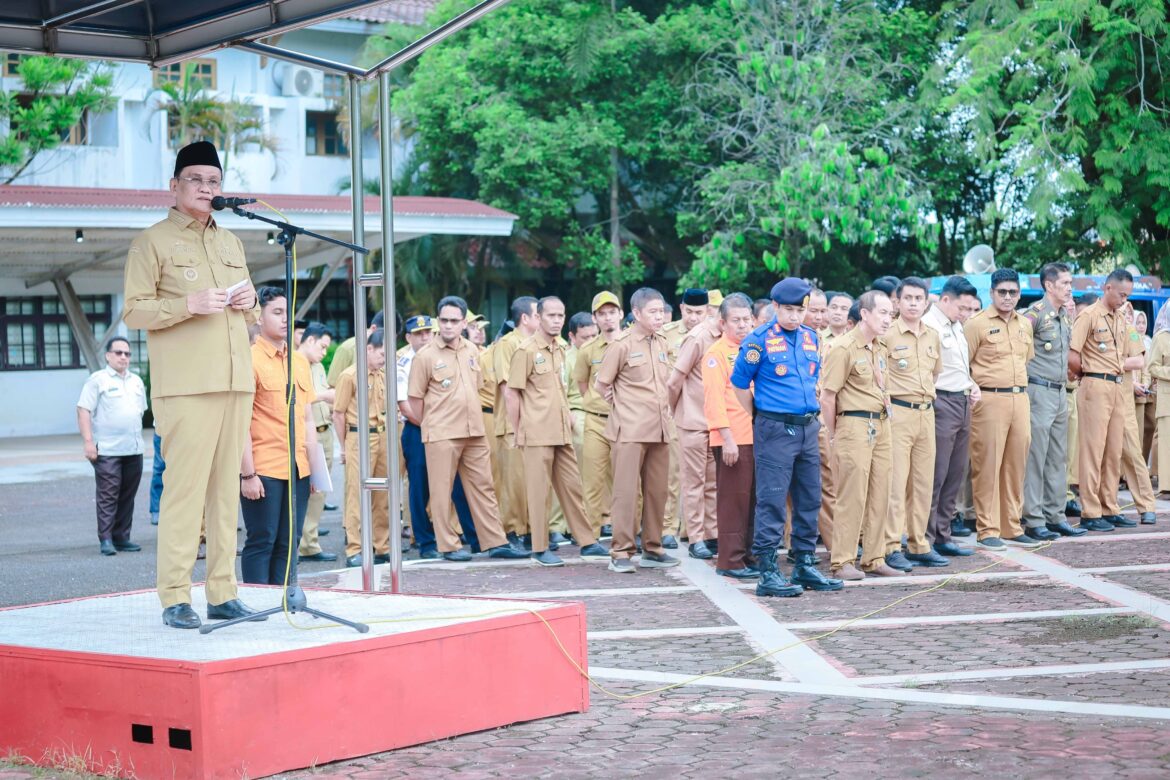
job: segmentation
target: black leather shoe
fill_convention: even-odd
[[[1033,547],[1041,543],[1026,534],[1022,534],[1015,537],[1003,539],[1006,542],[1011,542],[1014,544],[1026,547]]]
[[[439,552],[435,549],[424,551],[419,553],[419,558],[423,560],[437,560],[441,557]]]
[[[946,542],[944,543],[937,543],[933,546],[934,551],[944,556],[957,557],[964,557],[974,555],[974,550],[956,545],[952,542]]]
[[[914,563],[905,556],[901,550],[895,550],[894,552],[888,553],[885,557],[886,564],[892,568],[906,572],[911,571],[914,567]]]
[[[1102,518],[1088,518],[1082,517],[1079,526],[1083,529],[1091,531],[1106,532],[1114,531],[1114,526],[1110,523]]]
[[[112,540],[100,540],[100,554],[107,556],[111,556],[116,555],[116,550]]]
[[[788,563],[795,565],[799,562],[799,556],[800,554],[790,549],[785,556]],[[815,553],[811,553],[815,559],[814,563],[818,564],[822,562],[820,556]]]
[[[803,588],[799,585],[790,583],[778,569],[775,551],[770,551],[764,555],[760,556],[759,564],[760,578],[757,584],[756,595],[763,597],[782,597],[786,598],[800,596],[803,592]]]
[[[375,564],[385,564],[390,563],[390,554],[375,554],[373,560]]]
[[[600,539],[607,539],[612,538],[612,534],[613,532],[611,524],[603,524],[600,529]]]
[[[207,605],[207,620],[227,620],[254,615],[258,616],[253,619],[259,621],[267,620],[267,615],[258,615],[256,610],[251,609],[238,599],[233,599],[218,605]]]
[[[511,545],[502,545],[488,550],[488,554],[489,558],[498,559],[526,559],[530,557],[530,553]]]
[[[1137,521],[1120,515],[1108,515],[1101,518],[1116,527],[1125,528],[1135,527],[1139,524]]]
[[[718,554],[718,539],[707,539],[705,543],[709,551],[714,555]]]
[[[531,551],[532,547],[531,534],[526,534],[520,537],[522,544],[522,548],[527,551]]]
[[[971,535],[972,531],[967,527],[965,522],[960,515],[955,515],[951,524],[951,535],[954,537],[966,537]]]
[[[1046,523],[1046,529],[1061,536],[1072,537],[1082,536],[1087,533],[1086,529],[1072,526],[1066,521],[1063,520],[1058,523]]]
[[[186,629],[198,629],[201,625],[201,620],[190,604],[183,603],[174,605],[163,610],[162,618],[164,625],[175,628]]]
[[[797,558],[797,563],[793,569],[792,582],[808,590],[819,591],[838,591],[844,588],[843,580],[825,577],[816,567],[815,554],[811,553],[798,553]]]
[[[338,554],[322,551],[315,554],[299,556],[299,561],[331,562],[338,560]]]
[[[113,545],[115,550],[121,552],[137,552],[142,550],[141,546],[130,541],[120,542],[114,540]]]
[[[942,567],[949,566],[949,562],[947,558],[932,550],[926,553],[906,553],[905,557],[914,564],[926,567]]]
[[[355,555],[347,557],[345,561],[346,566],[351,568],[356,567],[360,567],[362,563],[360,554],[355,554]]]
[[[323,507],[324,511],[337,511],[340,507],[337,505],[325,503]]]
[[[551,545],[569,544],[570,539],[560,532],[554,531],[549,533],[549,539],[550,549],[556,549],[558,548]]]
[[[1141,515],[1140,523],[1144,525],[1151,525],[1156,524],[1156,516],[1154,512],[1144,512]]]
[[[760,574],[759,570],[746,566],[742,568],[729,570],[725,569],[716,569],[717,574],[741,580],[759,579]]]
[[[677,549],[679,544],[677,538],[672,535],[665,535],[662,539],[661,544],[663,548],[670,549]]]
[[[1027,536],[1033,539],[1043,542],[1051,541],[1060,538],[1060,534],[1049,530],[1045,527],[1027,527],[1024,532]]]
[[[1075,498],[1066,502],[1066,505],[1064,515],[1071,517],[1082,517],[1082,508],[1080,504]]]
[[[442,553],[442,558],[445,560],[455,562],[466,562],[472,560],[472,554],[463,548],[456,550]]]
[[[509,532],[506,534],[506,538],[509,543],[518,546],[523,546],[521,537],[514,532]]]
[[[548,567],[560,567],[565,565],[563,560],[550,550],[545,550],[534,555],[533,558],[538,565]]]
[[[330,529],[318,529],[318,537],[324,537],[330,535]]]
[[[705,542],[699,541],[689,545],[689,553],[690,557],[703,560],[708,560],[714,557]]]
[[[604,558],[608,559],[610,555],[609,551],[597,541],[580,549],[579,553],[581,558]]]

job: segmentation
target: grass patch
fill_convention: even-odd
[[[1157,622],[1147,617],[1132,615],[1112,615],[1108,616],[1071,616],[1052,621],[1040,632],[1018,640],[1019,644],[1030,645],[1066,644],[1087,641],[1122,639],[1139,634],[1146,630],[1159,627]]]

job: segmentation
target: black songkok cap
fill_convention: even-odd
[[[708,290],[700,288],[689,288],[684,291],[682,299],[683,304],[691,306],[707,306],[709,302]]]
[[[198,141],[183,147],[177,154],[174,172],[174,177],[178,177],[185,167],[196,165],[202,165],[211,166],[223,170],[216,148],[210,141]]]

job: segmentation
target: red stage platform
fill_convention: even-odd
[[[279,614],[265,622],[242,624],[208,635],[163,627],[155,593],[143,592],[0,610],[0,755],[20,756],[43,766],[75,765],[79,758],[93,772],[137,778],[252,778],[534,719],[588,709],[588,683],[559,648],[549,627],[576,663],[586,668],[586,616],[582,604],[316,591],[307,591],[310,606],[370,625],[370,633],[362,634],[302,615],[292,617],[296,626],[326,629],[302,631]],[[240,597],[255,609],[279,604],[280,589],[243,587]],[[195,588],[192,604],[201,615],[206,610],[201,588]]]

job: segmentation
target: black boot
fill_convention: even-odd
[[[796,553],[797,560],[793,569],[792,582],[801,586],[806,589],[816,591],[836,591],[844,589],[843,580],[828,578],[816,568],[817,556],[813,552]]]
[[[790,583],[778,569],[775,552],[770,551],[759,557],[760,578],[756,590],[756,595],[766,597],[793,597],[800,596],[803,592],[803,588],[799,585]]]

